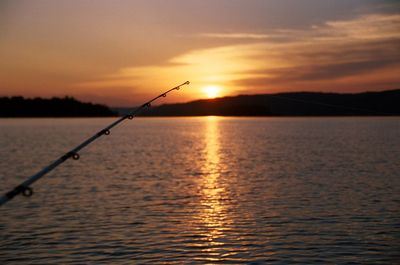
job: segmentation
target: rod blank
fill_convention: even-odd
[[[162,97],[166,97],[167,94],[174,90],[179,90],[181,86],[188,85],[191,83],[187,81],[167,91],[148,101],[142,105],[138,108],[133,110],[128,114],[120,118],[112,123],[89,138],[87,139],[77,146],[69,151],[64,155],[59,158],[35,174],[26,179],[26,180],[7,193],[0,197],[0,206],[4,204],[18,195],[22,193],[25,197],[29,197],[33,195],[33,189],[29,186],[70,158],[77,160],[81,157],[78,152],[87,146],[100,137],[104,135],[109,135],[112,128],[116,126],[120,123],[127,119],[131,119],[140,113],[143,109],[151,107],[151,103]]]

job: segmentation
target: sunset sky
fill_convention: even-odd
[[[191,81],[191,85],[178,93],[166,98],[163,102],[181,102],[208,97],[280,92],[285,91],[326,91],[345,92],[372,91],[400,88],[400,1],[370,0],[135,0],[130,1],[44,0],[1,0],[0,8],[0,96],[20,95],[30,97],[73,96],[81,100],[102,103],[112,106],[128,106],[137,104],[187,80]]]

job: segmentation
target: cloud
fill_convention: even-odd
[[[195,35],[200,38],[212,38],[231,39],[250,39],[255,40],[270,39],[274,37],[273,35],[264,34],[252,33],[203,33],[201,34]]]
[[[335,90],[332,80],[339,82],[346,79],[349,83],[345,85],[347,88],[356,87],[360,90],[360,85],[366,85],[363,89],[378,89],[387,88],[388,83],[392,84],[400,80],[396,75],[400,68],[400,15],[379,15],[375,14],[360,17],[356,19],[347,21],[332,21],[319,26],[314,26],[311,30],[302,32],[296,31],[288,42],[258,44],[259,50],[258,60],[271,61],[276,62],[272,65],[268,65],[260,69],[254,69],[253,75],[248,78],[236,80],[237,85],[251,87],[256,89],[276,87],[288,90],[303,89],[307,85],[314,88]],[[389,82],[381,79],[382,87],[378,81],[379,75],[386,78]],[[370,78],[369,73],[380,73]],[[365,80],[371,80],[371,85],[365,84]]]
[[[244,91],[248,93],[258,93],[283,90],[336,90],[349,91],[372,89],[376,90],[389,88],[400,81],[398,73],[400,69],[400,14],[368,14],[349,20],[331,21],[302,30],[287,29],[273,30],[266,32],[219,32],[196,34],[194,38],[218,39],[223,38],[231,42],[221,47],[193,50],[169,59],[165,64],[141,67],[124,67],[117,72],[92,82],[88,82],[80,85],[99,87],[126,86],[145,87],[151,84],[161,88],[165,83],[174,83],[174,80],[191,80],[194,85],[191,94],[186,95],[188,99],[199,97],[201,87],[210,84],[223,85],[226,94],[233,94]],[[242,40],[249,40],[244,44]]]

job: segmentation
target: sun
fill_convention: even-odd
[[[203,88],[203,92],[206,94],[207,98],[215,98],[220,95],[219,94],[221,89],[219,86],[211,85],[210,86],[206,86]]]

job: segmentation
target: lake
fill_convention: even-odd
[[[35,194],[29,198],[18,196],[0,208],[0,264],[7,264],[285,264],[394,264],[400,260],[400,117],[294,118],[248,118],[190,117],[186,118],[139,118],[127,121],[79,153],[82,159],[68,161],[33,185]],[[0,119],[0,191],[4,193],[114,120],[108,118],[72,119]]]

